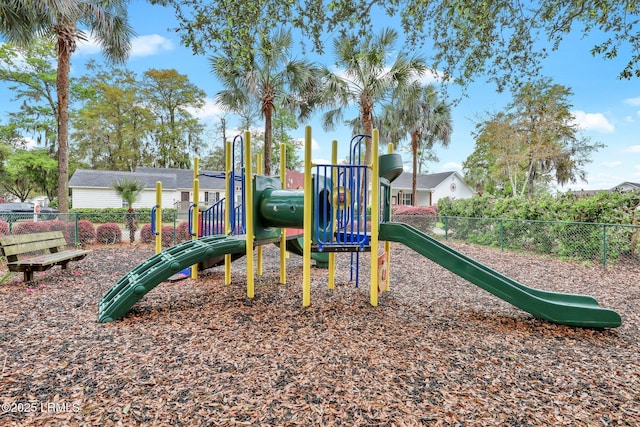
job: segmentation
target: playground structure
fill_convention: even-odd
[[[173,274],[191,266],[191,277],[197,279],[197,264],[225,265],[224,284],[231,284],[231,261],[243,255],[246,262],[247,298],[254,298],[254,249],[258,251],[258,274],[261,274],[261,245],[276,243],[280,245],[280,284],[286,284],[286,251],[290,250],[303,256],[302,305],[311,305],[311,261],[314,254],[328,264],[328,288],[333,289],[335,282],[335,254],[348,252],[357,257],[362,253],[370,253],[369,286],[370,305],[377,306],[380,292],[389,290],[389,276],[390,242],[399,242],[500,298],[537,317],[556,323],[584,327],[604,328],[621,326],[621,318],[617,312],[599,306],[596,300],[589,296],[549,292],[525,286],[454,250],[410,226],[391,222],[391,184],[402,172],[402,159],[389,148],[388,154],[378,155],[378,133],[376,129],[371,136],[359,135],[351,140],[348,164],[337,164],[337,142],[333,140],[331,164],[311,164],[311,127],[305,129],[304,190],[285,189],[284,150],[281,150],[281,177],[271,177],[251,172],[250,134],[246,131],[243,139],[227,142],[225,172],[226,192],[223,200],[202,213],[198,210],[198,167],[195,161],[193,209],[190,214],[190,229],[193,239],[161,251],[159,247],[160,237],[156,236],[156,255],[136,267],[122,278],[104,295],[99,304],[99,322],[110,322],[123,316],[139,299]],[[370,165],[364,162],[364,148],[370,138],[372,157]],[[303,228],[303,237],[287,236],[286,228]],[[241,203],[236,206],[235,188],[238,183],[241,189]],[[161,220],[161,207],[151,215],[157,225]],[[238,146],[242,146],[239,163],[234,159]],[[365,211],[371,206],[369,222]]]

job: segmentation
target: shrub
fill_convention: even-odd
[[[50,231],[61,231],[63,234],[68,245],[74,245],[75,228],[75,223],[69,223],[59,220],[52,220],[47,222],[49,232]],[[73,224],[74,228],[72,229],[69,228],[68,224]]]
[[[120,243],[122,236],[122,232],[118,224],[114,223],[105,223],[97,227],[96,234],[96,240],[101,243],[110,244]]]
[[[174,238],[178,239],[173,226],[162,226],[162,247],[168,247],[174,245]],[[144,224],[141,229],[141,236],[140,238],[143,243],[151,243],[155,242],[156,236],[152,233],[150,224]]]
[[[49,227],[47,222],[21,222],[15,224],[12,229],[12,234],[16,234],[19,235],[24,234],[39,233],[49,231]]]
[[[5,235],[9,235],[9,226],[8,222],[0,220],[0,235],[4,236]]]
[[[70,212],[77,213],[79,218],[89,220],[95,224],[112,222],[123,223],[125,222],[125,216],[127,212],[127,208],[103,208],[99,209],[91,208],[80,208],[76,209],[71,209]],[[139,223],[151,222],[150,208],[136,208],[136,213]],[[168,221],[173,221],[177,214],[177,210],[172,208],[165,208],[163,211],[163,220]]]
[[[431,207],[398,206],[394,209],[393,218],[395,221],[404,222],[424,232],[428,233],[432,230],[436,223],[437,213],[435,209]]]
[[[173,245],[174,243],[175,231],[173,226],[163,226],[162,229],[162,246],[164,247],[168,247]]]
[[[142,226],[140,234],[140,238],[143,244],[144,243],[151,243],[155,241],[155,235],[152,233],[151,228],[151,224],[147,223]]]
[[[78,220],[78,234],[77,239],[79,244],[86,244],[93,243],[96,239],[96,232],[95,227],[91,221],[85,220]],[[70,234],[75,233],[75,223],[69,223],[68,227],[73,229],[73,233]]]
[[[192,236],[190,235],[188,226],[188,222],[181,222],[176,228],[176,241],[179,242],[190,240]]]
[[[429,207],[423,206],[424,207],[405,206],[399,206],[394,209],[394,215],[409,215],[432,216],[437,216],[437,211],[433,207]]]

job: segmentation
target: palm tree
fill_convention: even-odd
[[[264,173],[270,176],[271,168],[272,138],[272,117],[276,106],[298,111],[300,120],[307,118],[318,99],[319,69],[310,62],[290,59],[290,53],[293,42],[291,32],[281,29],[273,34],[270,38],[262,37],[259,46],[251,59],[249,68],[239,68],[232,58],[225,55],[212,56],[210,60],[214,75],[219,78],[226,89],[216,94],[216,101],[227,110],[236,112],[256,101],[260,104],[261,113],[265,120],[264,139]]]
[[[0,33],[9,41],[21,45],[27,45],[37,37],[49,37],[55,39],[58,59],[56,83],[57,97],[58,164],[58,208],[60,212],[68,212],[68,122],[70,58],[76,47],[78,41],[87,39],[86,34],[78,26],[86,27],[101,45],[107,60],[114,62],[123,62],[129,53],[131,36],[135,35],[127,19],[126,0],[95,0],[91,1],[71,0],[11,0],[0,5]]]
[[[384,122],[396,123],[398,128],[409,135],[412,155],[412,206],[417,204],[417,179],[419,154],[431,153],[435,144],[439,141],[445,148],[451,142],[452,124],[450,106],[443,101],[438,99],[436,89],[432,84],[422,86],[418,81],[394,91],[392,107],[385,110],[386,116]]]
[[[132,208],[134,203],[138,196],[144,189],[146,187],[145,184],[135,179],[123,178],[112,182],[112,187],[122,198],[126,203],[127,201],[128,208]]]
[[[112,186],[117,193],[121,196],[123,200],[127,202],[128,210],[125,220],[126,226],[130,234],[130,242],[134,244],[135,237],[135,233],[137,229],[137,224],[136,215],[133,208],[133,204],[137,198],[137,196],[145,189],[146,185],[138,180],[123,178],[112,182]]]
[[[384,29],[379,35],[369,38],[357,38],[344,36],[334,40],[334,49],[339,73],[332,72],[327,68],[323,69],[326,84],[327,102],[335,107],[323,115],[323,126],[328,130],[343,122],[343,111],[354,104],[359,108],[361,130],[367,135],[372,135],[375,104],[381,102],[395,89],[408,85],[415,79],[423,75],[428,70],[424,61],[421,57],[408,57],[403,53],[398,54],[394,62],[389,66],[387,62],[398,36],[394,29]],[[364,141],[366,145],[365,162],[371,164],[371,142],[368,138]]]

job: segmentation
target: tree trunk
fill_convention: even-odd
[[[365,165],[370,166],[372,159],[372,140],[373,120],[372,116],[373,108],[373,102],[364,96],[361,97],[361,118],[365,134],[371,137],[369,138],[365,138]],[[366,224],[366,210],[365,201],[368,188],[364,187],[361,190],[359,207],[361,205],[361,218],[358,219],[362,224]],[[369,185],[371,182],[371,172],[368,166],[365,170],[365,182]],[[379,208],[372,206],[372,210]]]
[[[265,94],[262,99],[262,110],[265,120],[264,150],[263,157],[264,155],[264,167],[263,174],[270,177],[271,171],[271,160],[272,138],[272,118],[274,107],[274,102],[275,96],[272,88],[265,88]],[[250,159],[246,159],[246,161],[250,161]]]
[[[69,212],[68,195],[68,136],[69,81],[71,49],[63,38],[59,37],[57,42],[58,60],[57,76],[56,80],[58,107],[57,127],[58,131],[58,189],[57,193],[58,199],[58,212],[65,213]]]
[[[272,120],[273,106],[272,104],[268,104],[265,109],[264,113],[265,117],[265,125],[264,148],[264,175],[269,176],[271,175],[271,161],[272,139]],[[251,161],[248,158],[247,161]]]
[[[364,134],[372,136],[373,120],[372,116],[373,108],[373,103],[369,99],[362,95],[361,102],[361,119],[363,127]],[[365,164],[368,165],[371,163],[372,156],[371,147],[372,143],[371,138],[365,138]]]

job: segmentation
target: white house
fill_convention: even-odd
[[[159,180],[162,184],[162,208],[175,208],[180,212],[186,211],[193,200],[193,192],[194,174],[193,170],[181,169],[138,167],[135,172],[91,170],[76,170],[69,183],[72,195],[72,208],[113,208],[126,207],[126,204],[113,188],[114,181],[125,178],[144,182],[145,188],[134,203],[133,208],[152,208],[156,203],[155,187]],[[430,206],[436,203],[440,198],[447,197],[458,199],[471,198],[475,193],[456,171],[431,174],[418,174],[417,179],[417,206]],[[208,207],[225,196],[224,179],[221,172],[201,171],[199,178],[199,205]],[[392,204],[411,205],[411,186],[412,174],[406,171],[392,183]],[[288,171],[287,188],[302,188],[302,174]],[[236,197],[241,198],[241,189],[236,187]]]
[[[476,193],[473,189],[465,183],[459,172],[452,171],[432,174],[417,174],[417,201],[416,206],[430,206],[436,204],[440,198],[448,197],[454,199],[463,199],[470,198]],[[407,205],[412,205],[412,172],[403,172],[392,184],[392,204]]]
[[[133,206],[135,208],[152,208],[156,203],[156,184],[159,180],[162,184],[162,208],[175,208],[181,211],[187,210],[193,199],[194,170],[138,167],[135,172],[90,170],[76,170],[69,183],[72,196],[72,208],[113,208],[126,207],[126,203],[113,188],[113,182],[122,179],[137,180],[145,184],[145,189],[141,192]],[[224,197],[225,189],[225,178],[206,176],[202,174],[216,175],[221,176],[221,172],[200,171],[199,182],[199,204],[207,206],[211,205]]]

